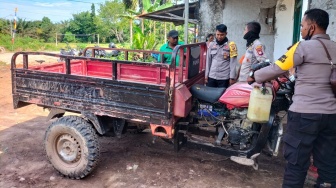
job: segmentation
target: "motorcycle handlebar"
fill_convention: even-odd
[[[254,71],[255,71],[268,66],[270,65],[270,62],[268,61],[267,61],[260,63],[251,65],[251,70]]]
[[[252,84],[256,81],[251,81],[247,83],[250,85]]]
[[[251,65],[251,71],[256,71],[262,68],[266,67],[270,65],[270,62],[267,58],[266,61],[256,64]],[[254,82],[253,80],[252,82],[248,82],[249,85],[253,84]]]

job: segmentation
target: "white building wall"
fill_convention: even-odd
[[[258,21],[261,25],[260,41],[266,46],[266,53],[267,57],[273,60],[274,40],[274,33],[266,23],[265,25],[266,18],[269,10],[267,8],[275,7],[276,3],[276,0],[253,0],[245,1],[229,0],[225,0],[225,7],[223,11],[223,23],[228,26],[228,38],[236,42],[237,44],[239,56],[240,57],[245,54],[246,48],[246,40],[243,39],[243,34],[245,26],[248,22],[254,21]]]
[[[319,8],[325,10],[329,13],[329,26],[327,32],[330,36],[333,41],[336,41],[336,0],[312,0],[310,7],[311,8]]]
[[[304,15],[305,11],[309,9],[309,0],[303,0],[302,11],[302,18]]]
[[[287,51],[287,47],[292,46],[293,28],[293,21],[295,0],[216,0],[200,0],[200,37],[203,38],[209,33],[215,33],[215,26],[221,23],[227,24],[228,30],[228,38],[236,42],[237,44],[239,56],[240,57],[244,54],[246,47],[246,42],[243,38],[243,31],[246,23],[253,21],[257,21],[261,23],[262,29],[260,39],[266,46],[266,54],[272,61],[277,59]],[[302,11],[302,16],[307,9],[312,8],[320,8],[326,10],[330,16],[330,24],[327,32],[330,36],[332,40],[336,41],[336,0],[303,0]],[[265,23],[268,12],[274,5],[275,7],[274,31],[269,25]]]
[[[214,30],[216,26],[222,23],[222,12],[224,8],[225,4],[223,4],[221,0],[200,0],[199,17],[200,15],[200,33],[199,37],[204,41],[206,37],[209,33],[215,33]]]
[[[275,31],[276,29],[274,44],[274,53],[273,55],[275,60],[282,56],[287,50],[288,47],[292,45],[293,37],[293,29],[294,19],[293,21],[294,9],[295,1],[291,0],[279,0],[276,7],[276,12]]]

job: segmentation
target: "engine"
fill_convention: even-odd
[[[230,115],[228,119],[225,124],[225,127],[227,127],[228,138],[228,142],[232,145],[239,145],[240,149],[244,149],[250,142],[252,137],[255,132],[256,131],[252,131],[252,127],[253,123],[247,119],[247,108],[236,108],[230,111]]]
[[[258,133],[252,129],[253,122],[249,121],[247,118],[247,108],[235,108],[231,110],[226,109],[224,105],[218,104],[203,104],[198,104],[198,115],[199,123],[202,125],[206,124],[208,126],[217,126],[218,130],[217,140],[216,138],[215,144],[222,145],[222,140],[226,141],[233,146],[237,146],[241,149],[245,148],[251,143],[251,139],[253,135]]]

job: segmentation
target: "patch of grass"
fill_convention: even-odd
[[[0,46],[4,47],[7,53],[8,52],[29,51],[60,51],[62,48],[67,50],[67,44],[62,42],[60,44],[58,41],[57,47],[55,42],[51,43],[47,43],[40,41],[40,40],[27,37],[22,37],[16,36],[15,40],[14,45],[12,45],[11,38],[11,36],[2,34],[0,34]],[[96,45],[97,44],[91,43],[69,43],[69,47],[79,50],[83,49],[87,47],[92,47]],[[131,49],[130,43],[116,43],[116,47],[118,48]],[[99,46],[102,47],[107,48],[109,44],[107,43],[100,43]]]
[[[11,40],[11,36],[2,34],[0,34],[0,42],[1,46],[5,48],[6,52],[30,51],[58,51],[62,48],[66,49],[67,46],[66,43],[58,43],[57,47],[55,43],[47,43],[40,41],[40,40],[27,37],[21,37],[17,36],[13,45],[12,44]],[[87,46],[94,46],[94,44],[78,43],[71,43],[69,44],[71,48],[82,49],[86,47]],[[100,46],[108,47],[108,44],[104,44]]]
[[[0,66],[5,66],[7,64],[5,62],[1,61],[0,62]]]

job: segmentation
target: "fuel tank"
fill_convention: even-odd
[[[249,104],[250,95],[253,88],[253,87],[246,82],[238,82],[226,89],[225,93],[219,98],[219,102],[226,104],[227,108],[230,110],[234,108],[242,108],[246,107],[247,108]]]

